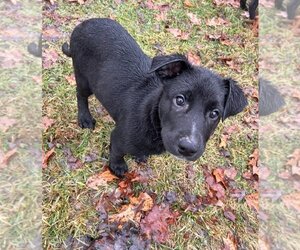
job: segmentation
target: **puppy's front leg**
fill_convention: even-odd
[[[112,131],[111,136],[110,147],[110,151],[109,168],[112,173],[118,177],[122,178],[127,171],[128,173],[128,167],[124,159],[124,155],[122,148],[123,144],[121,140],[121,136],[118,131],[117,127]]]
[[[81,128],[87,128],[94,129],[96,121],[95,120],[90,113],[88,105],[88,98],[92,93],[89,88],[88,86],[88,82],[79,74],[75,72],[75,75],[77,87],[77,95],[78,115],[78,123]]]

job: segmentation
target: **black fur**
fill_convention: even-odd
[[[111,19],[90,19],[78,25],[73,31],[70,41],[70,49],[67,44],[63,44],[63,52],[67,55],[72,57],[77,86],[78,114],[79,125],[83,128],[94,128],[96,122],[91,115],[88,106],[88,97],[94,93],[99,100],[117,124],[111,135],[109,168],[114,174],[121,177],[129,170],[123,158],[126,154],[145,160],[149,155],[162,153],[166,150],[179,157],[194,161],[202,155],[207,141],[215,129],[221,118],[225,119],[242,111],[248,103],[241,90],[233,80],[223,78],[207,69],[191,65],[185,56],[177,54],[165,56],[157,56],[152,59],[145,55],[136,42],[121,25]]]
[[[268,81],[264,79],[260,79],[259,82],[259,115],[262,116],[266,116],[271,114],[277,111],[286,104],[283,98],[277,89]]]
[[[286,8],[288,19],[294,19],[296,14],[297,8],[298,8],[300,4],[300,0],[290,0],[288,3]],[[249,15],[250,19],[254,19],[256,15],[256,10],[258,6],[258,0],[252,0],[249,5]],[[283,0],[275,0],[275,8],[276,8],[280,10],[285,10],[284,6],[283,5]],[[240,7],[241,9],[248,10],[246,3],[247,3],[247,0],[240,0]]]
[[[31,54],[37,57],[42,57],[42,36],[40,35],[38,44],[34,43],[35,42],[30,43],[27,47],[27,51]]]
[[[255,19],[256,14],[256,10],[258,6],[258,0],[252,0],[249,4],[249,8],[247,8],[247,4],[246,6],[247,0],[240,0],[240,8],[244,10],[249,10],[249,18],[253,20],[254,19]]]

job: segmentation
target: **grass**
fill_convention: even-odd
[[[69,236],[76,238],[86,235],[97,237],[98,216],[94,204],[105,190],[91,191],[86,185],[87,178],[102,169],[108,157],[109,134],[115,125],[98,112],[99,104],[94,97],[90,99],[91,112],[97,121],[96,129],[92,131],[82,130],[77,126],[75,90],[64,78],[72,73],[71,61],[60,53],[60,45],[69,39],[70,34],[77,22],[93,17],[113,17],[124,26],[137,41],[146,54],[153,56],[158,53],[156,46],[160,46],[165,54],[176,52],[186,53],[190,51],[199,52],[203,66],[207,66],[224,76],[229,76],[235,79],[243,86],[257,87],[257,73],[256,66],[258,55],[258,41],[238,10],[230,7],[215,7],[211,0],[199,1],[191,1],[194,7],[186,7],[183,2],[168,1],[160,2],[171,5],[165,21],[160,21],[155,17],[160,11],[141,7],[139,2],[129,0],[118,5],[113,1],[91,1],[82,6],[64,1],[57,1],[58,5],[54,12],[64,17],[71,17],[70,22],[60,22],[54,18],[44,17],[44,27],[55,27],[64,34],[57,42],[45,41],[44,45],[54,48],[61,56],[53,68],[43,70],[43,115],[55,120],[55,124],[43,133],[43,147],[46,152],[49,148],[49,143],[55,142],[56,146],[55,152],[43,174],[43,245],[45,249],[60,249]],[[192,165],[196,171],[196,177],[193,183],[186,177],[185,170],[187,163],[173,158],[168,154],[150,157],[148,163],[156,177],[151,186],[134,185],[134,191],[151,191],[157,194],[157,201],[162,201],[166,191],[175,191],[179,198],[173,208],[180,207],[185,191],[195,194],[205,194],[205,185],[202,169],[205,164],[211,169],[220,166],[234,166],[238,171],[236,182],[237,187],[245,189],[247,193],[254,193],[253,189],[241,175],[247,168],[248,157],[258,145],[256,131],[242,124],[242,119],[254,104],[251,100],[247,111],[220,124],[207,146],[205,155]],[[235,211],[237,218],[235,224],[224,217],[222,207],[210,206],[197,213],[183,212],[176,224],[171,227],[171,239],[165,244],[153,244],[151,249],[219,249],[224,245],[223,241],[231,230],[239,239],[239,246],[249,249],[257,248],[258,221],[254,212],[243,202],[238,202],[228,197],[225,202],[225,206],[229,206]],[[62,150],[66,147],[70,148],[75,157],[82,159],[91,152],[97,152],[103,160],[85,164],[81,169],[69,170]],[[241,129],[232,136],[228,149],[231,156],[227,158],[220,156],[219,149],[220,136],[225,129],[236,123]],[[224,32],[230,39],[239,38],[243,46],[237,43],[230,46],[223,45],[216,41],[208,41],[206,34],[219,34]],[[241,68],[240,73],[219,62],[218,57],[229,56],[239,60]],[[230,26],[207,27],[205,21],[217,16],[224,17],[230,21]],[[166,26],[179,29],[191,33],[187,42],[176,38],[166,30]],[[186,13],[194,13],[203,23],[199,26],[192,26]],[[130,169],[136,167],[133,160],[128,158]],[[106,187],[112,190],[115,184]],[[189,234],[188,238],[183,236]]]
[[[286,105],[282,111],[260,119],[261,128],[267,125],[271,128],[260,133],[260,139],[259,143],[261,164],[270,168],[271,173],[267,180],[260,183],[260,189],[266,188],[281,191],[283,195],[295,192],[295,188],[292,181],[280,179],[277,175],[287,169],[286,163],[289,155],[293,153],[295,149],[299,148],[299,134],[298,129],[293,124],[292,119],[299,116],[299,100],[290,96],[295,91],[299,91],[299,69],[297,68],[300,62],[298,54],[299,42],[299,37],[296,36],[292,28],[293,25],[281,17],[277,16],[275,10],[261,8],[260,11],[260,59],[270,63],[273,73],[270,69],[260,68],[260,76],[271,81],[275,85],[285,94]],[[297,221],[298,215],[294,210],[288,208],[280,201],[269,201],[271,199],[261,198],[260,203],[264,213],[270,218],[266,221],[260,220],[260,236],[266,238],[269,246],[284,249],[292,249],[297,248],[300,239],[298,234],[299,228]],[[286,123],[279,122],[280,118],[289,119]]]
[[[5,119],[8,118],[14,120],[15,124],[6,130],[0,127],[0,153],[2,162],[2,155],[10,150],[17,149],[16,153],[10,160],[8,165],[0,165],[0,249],[32,249],[41,245],[40,229],[41,227],[41,171],[40,167],[41,161],[41,125],[40,127],[42,98],[41,91],[41,86],[33,80],[33,76],[41,76],[41,71],[40,60],[35,59],[27,53],[26,48],[28,43],[35,37],[34,32],[39,21],[39,16],[36,14],[38,10],[38,4],[33,4],[29,1],[23,1],[21,5],[13,7],[7,2],[4,1],[0,3],[1,16],[0,28],[2,32],[0,42],[1,58],[0,81],[0,117]],[[13,58],[12,66],[9,68],[9,60],[6,61],[10,54],[18,52]],[[16,31],[13,33],[8,33],[12,30]]]

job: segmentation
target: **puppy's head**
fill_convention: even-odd
[[[163,92],[159,104],[159,115],[162,129],[161,132],[163,142],[166,150],[176,156],[193,161],[197,159],[203,154],[207,141],[217,126],[220,120],[237,114],[243,110],[248,103],[240,87],[232,79],[225,79],[209,70],[191,65],[185,56],[181,55],[171,55],[169,56],[158,56],[153,58],[152,64],[150,72],[155,72],[159,78],[163,85]]]

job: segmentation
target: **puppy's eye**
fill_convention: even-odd
[[[185,97],[183,95],[179,95],[175,97],[175,102],[177,106],[184,106],[185,102]]]
[[[209,117],[212,119],[214,119],[218,118],[220,113],[219,110],[216,109],[214,110],[209,113]]]

